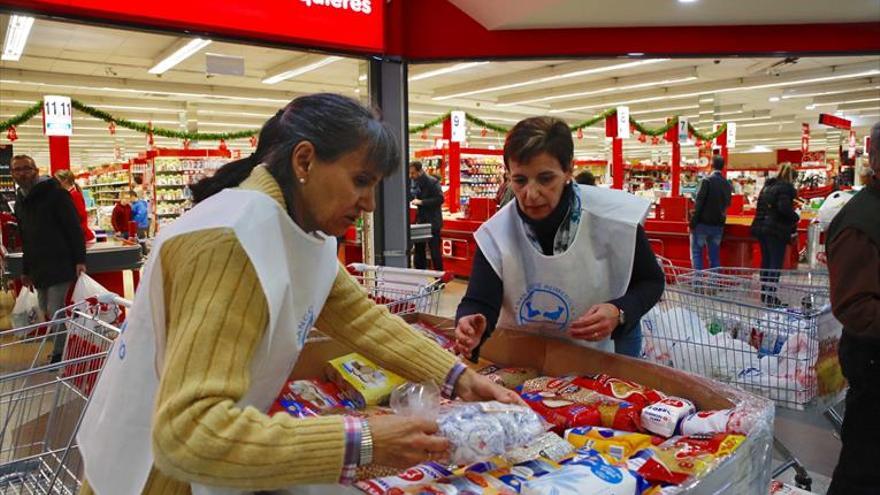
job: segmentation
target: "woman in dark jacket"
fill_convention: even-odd
[[[779,166],[777,177],[768,180],[759,195],[756,214],[751,227],[752,235],[759,240],[761,251],[761,259],[762,301],[773,307],[781,304],[775,294],[779,278],[779,272],[782,268],[786,249],[797,227],[799,216],[795,210],[794,203],[797,193],[793,183],[796,178],[797,173],[790,164],[786,163]]]

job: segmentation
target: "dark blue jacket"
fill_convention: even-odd
[[[724,226],[726,223],[726,212],[731,202],[732,188],[731,184],[720,173],[716,171],[702,181],[697,196],[694,214],[691,220],[691,227],[695,227],[698,224],[717,226]]]

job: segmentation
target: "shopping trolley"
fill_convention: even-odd
[[[0,332],[0,494],[76,494],[81,486],[82,462],[75,439],[92,391],[113,341],[119,333],[119,327],[129,302],[111,294],[82,301],[60,310],[47,322]],[[59,361],[52,362],[54,347],[63,343],[64,349]]]
[[[667,286],[662,299],[642,320],[645,356],[650,360],[736,385],[773,400],[779,406],[791,409],[823,412],[839,433],[841,421],[833,406],[842,399],[846,386],[838,361],[837,350],[842,328],[831,313],[828,272],[803,270],[764,270],[748,268],[718,268],[700,271],[675,267],[665,260],[660,260],[666,274]],[[796,481],[802,488],[809,488],[811,480],[803,466],[782,443],[774,439],[775,448],[787,459],[774,473],[774,478],[791,467],[796,470]]]
[[[347,264],[348,271],[367,291],[369,297],[377,303],[386,305],[391,313],[399,315],[415,313],[438,314],[440,297],[444,287],[452,278],[452,274],[447,272],[368,265],[360,263]]]

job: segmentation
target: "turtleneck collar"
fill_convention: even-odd
[[[520,218],[531,227],[537,236],[542,248],[542,252],[546,255],[553,255],[553,245],[556,234],[560,226],[568,217],[574,192],[574,185],[566,185],[563,190],[562,196],[553,211],[546,217],[540,220],[534,220],[527,216],[521,209],[517,200],[516,204],[516,208]]]

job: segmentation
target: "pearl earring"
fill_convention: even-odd
[[[306,180],[305,178],[300,178],[298,179],[300,184],[305,184]]]

